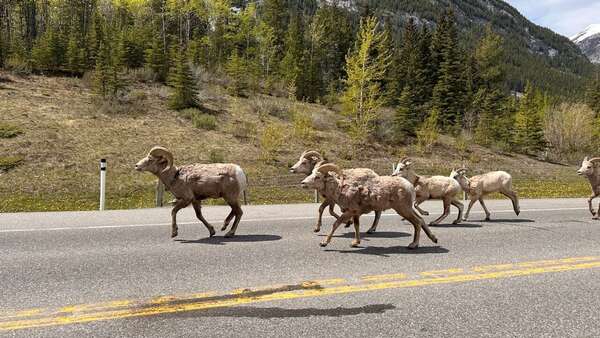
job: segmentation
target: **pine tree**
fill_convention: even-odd
[[[247,67],[244,59],[240,57],[238,52],[236,49],[229,58],[227,63],[225,67],[227,74],[231,81],[228,87],[229,91],[234,95],[241,96],[247,87]]]
[[[69,37],[65,56],[68,70],[72,72],[77,73],[81,73],[86,67],[85,54],[85,50],[80,44],[80,40],[76,33],[77,32],[72,31]]]
[[[165,48],[163,43],[163,39],[158,34],[154,34],[153,37],[150,48],[147,49],[145,53],[145,64],[147,68],[152,70],[156,77],[156,81],[161,82],[165,82],[168,70],[167,60],[165,54]]]
[[[416,127],[421,122],[419,118],[421,115],[417,101],[418,99],[415,92],[411,86],[408,83],[403,90],[399,100],[394,119],[394,129],[396,141],[404,141],[406,137],[416,136]]]
[[[443,37],[440,56],[442,61],[438,73],[438,81],[433,90],[432,105],[440,114],[440,125],[443,130],[456,133],[462,126],[465,107],[464,100],[464,84],[462,64],[464,59],[458,46],[458,40],[455,22],[452,12],[447,12],[446,18],[447,26],[446,31]]]
[[[596,113],[600,118],[600,72],[597,72],[593,80],[589,83],[588,88],[586,94],[586,99],[587,103]]]
[[[4,68],[5,64],[8,54],[8,45],[5,40],[6,40],[3,33],[1,29],[1,24],[0,27],[0,69]]]
[[[258,25],[256,34],[258,42],[257,55],[258,59],[257,61],[261,68],[262,78],[267,91],[273,81],[272,74],[276,67],[277,44],[275,30],[271,27],[263,22]]]
[[[112,48],[109,66],[109,71],[108,86],[110,95],[112,98],[116,98],[124,92],[127,88],[128,84],[125,78],[125,65],[126,55],[124,38],[122,33],[117,41],[112,41]]]
[[[111,57],[109,47],[107,44],[101,41],[98,47],[98,51],[96,57],[96,64],[94,74],[94,90],[96,94],[103,98],[108,97],[110,93],[109,84],[108,85],[110,74],[110,61]]]
[[[348,54],[346,64],[347,77],[346,82],[347,88],[342,98],[343,108],[343,114],[351,118],[350,135],[355,141],[364,142],[368,139],[373,129],[373,124],[378,116],[379,109],[383,106],[385,99],[380,82],[385,76],[391,57],[388,52],[379,47],[385,44],[386,35],[380,31],[377,19],[372,17],[361,20],[360,27],[357,37],[356,47]]]
[[[173,109],[178,110],[198,106],[197,95],[197,86],[188,64],[183,48],[181,48],[176,58],[174,67],[170,71],[169,83],[173,88],[173,92],[169,98],[169,107]]]
[[[273,39],[273,46],[276,50],[276,52],[280,52],[284,43],[286,28],[288,21],[288,14],[285,1],[283,0],[263,0],[262,16],[264,23],[272,29]]]
[[[514,143],[521,152],[529,154],[533,154],[542,150],[545,148],[545,142],[542,121],[542,115],[545,108],[544,97],[535,89],[530,82],[526,86],[525,92],[519,103],[519,109],[515,118],[515,128]]]
[[[280,65],[280,73],[286,85],[290,88],[294,90],[294,97],[297,92],[296,88],[298,85],[302,68],[303,39],[300,18],[297,16],[293,16],[290,22],[285,41],[285,53]]]
[[[425,152],[429,152],[438,140],[440,131],[439,128],[439,111],[434,107],[429,113],[429,114],[425,121],[421,124],[416,132],[417,136],[417,145],[420,150]]]

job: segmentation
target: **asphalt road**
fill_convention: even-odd
[[[412,226],[393,215],[383,215],[378,234],[365,236],[360,248],[351,248],[352,230],[342,228],[326,249],[318,246],[332,221],[327,217],[320,235],[313,233],[316,205],[247,206],[236,238],[224,239],[221,232],[211,239],[190,208],[181,211],[179,238],[170,240],[169,209],[95,212],[0,214],[0,336],[17,337],[198,337],[255,337],[305,336],[362,337],[416,336],[441,337],[489,336],[500,337],[600,337],[600,221],[592,221],[584,199],[521,200],[522,215],[515,217],[508,200],[488,201],[492,222],[482,222],[483,213],[477,205],[469,221],[457,226],[449,225],[455,215],[451,215],[442,226],[431,228],[440,241],[436,245],[422,235],[420,248],[412,252],[405,247],[411,242]],[[204,207],[204,215],[217,226],[229,211],[226,207]],[[439,202],[425,204],[434,219],[442,209]],[[373,217],[363,217],[362,229],[366,230]]]

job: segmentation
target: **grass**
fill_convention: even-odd
[[[0,172],[5,171],[7,171],[16,167],[23,163],[23,158],[18,156],[8,156],[6,157],[0,157]]]
[[[23,133],[22,129],[20,127],[13,125],[5,123],[0,123],[0,138],[5,139],[12,138],[17,136]]]
[[[452,138],[441,135],[437,145],[424,157],[409,147],[394,147],[373,143],[366,149],[355,150],[340,124],[339,114],[324,106],[257,94],[247,98],[233,98],[222,87],[205,82],[200,96],[203,107],[179,112],[169,109],[166,104],[168,90],[164,86],[132,80],[132,91],[127,99],[134,103],[135,111],[119,114],[108,114],[94,105],[94,97],[83,80],[32,75],[26,78],[15,78],[8,89],[0,90],[0,116],[18,129],[18,137],[2,138],[2,155],[0,159],[0,212],[78,210],[94,210],[98,208],[98,162],[100,158],[108,158],[107,209],[114,209],[153,207],[156,178],[149,174],[135,172],[132,167],[155,145],[165,146],[174,153],[176,165],[191,163],[231,162],[240,164],[249,176],[249,204],[313,202],[313,192],[301,189],[297,186],[302,177],[290,176],[287,169],[304,149],[319,150],[342,167],[369,167],[381,174],[389,174],[392,164],[402,156],[413,156],[417,173],[449,175],[451,168],[468,166],[471,175],[493,170],[507,170],[513,175],[515,188],[521,198],[558,197],[586,197],[589,193],[588,181],[575,175],[575,165],[557,165],[514,154],[508,155],[471,145],[467,149]],[[219,119],[211,131],[194,127],[192,116],[201,114],[212,110]],[[206,204],[223,204],[223,201],[207,201]],[[169,202],[172,197],[168,192],[164,199]],[[459,153],[464,153],[464,161],[460,159]],[[2,131],[15,129],[0,127]]]

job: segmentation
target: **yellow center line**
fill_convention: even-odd
[[[456,269],[450,269],[440,270],[425,272],[421,272],[420,275],[425,276],[435,276],[440,277],[448,275],[453,275],[457,274],[464,273],[464,269],[458,268],[454,268]]]
[[[394,274],[373,275],[371,275],[362,277],[361,279],[366,282],[380,281],[387,280],[397,280],[404,279],[408,278],[408,275],[404,273],[396,273]]]
[[[237,306],[246,304],[343,294],[380,290],[419,287],[440,284],[448,284],[497,279],[599,268],[600,264],[600,257],[583,257],[550,261],[528,262],[525,266],[512,269],[474,273],[460,273],[443,277],[435,276],[427,278],[398,280],[376,283],[364,283],[353,285],[337,285],[345,279],[334,279],[325,281],[337,281],[336,286],[324,287],[313,281],[315,287],[286,288],[260,291],[247,291],[215,298],[195,299],[191,298],[190,302],[170,302],[166,299],[179,301],[181,298],[154,298],[155,302],[145,303],[130,303],[138,305],[120,309],[114,309],[108,310],[96,307],[90,307],[96,311],[85,313],[56,313],[36,318],[4,321],[10,318],[0,318],[0,331],[81,323],[176,313]],[[388,276],[400,277],[404,274],[393,274],[389,275],[368,276],[364,278],[379,278],[384,279]],[[105,304],[124,305],[119,301],[115,302],[100,303]],[[83,306],[70,308],[89,310]],[[460,269],[450,269],[442,271],[457,271]],[[522,263],[517,263],[510,266],[516,266]],[[69,307],[64,307],[60,309],[69,309]]]

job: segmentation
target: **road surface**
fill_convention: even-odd
[[[434,245],[423,234],[419,250],[408,250],[413,228],[394,214],[383,215],[378,234],[365,236],[360,248],[351,248],[352,230],[342,228],[327,248],[318,247],[324,233],[330,229],[331,218],[326,218],[320,234],[312,233],[317,205],[247,206],[236,238],[224,239],[221,232],[209,240],[206,229],[197,222],[192,209],[181,210],[179,238],[170,239],[170,209],[89,212],[0,214],[0,337],[113,337],[136,336],[159,337],[255,337],[305,336],[362,337],[462,337],[467,336],[600,337],[600,221],[592,221],[584,199],[558,199],[521,201],[522,215],[515,217],[508,200],[488,201],[493,221],[484,223],[482,210],[476,206],[469,221],[455,226],[449,224],[455,215],[449,217],[446,224],[432,229],[440,241]],[[216,227],[230,210],[226,207],[204,207],[204,214]],[[431,213],[430,221],[442,211],[439,201],[424,204]],[[365,231],[373,216],[362,217]]]

